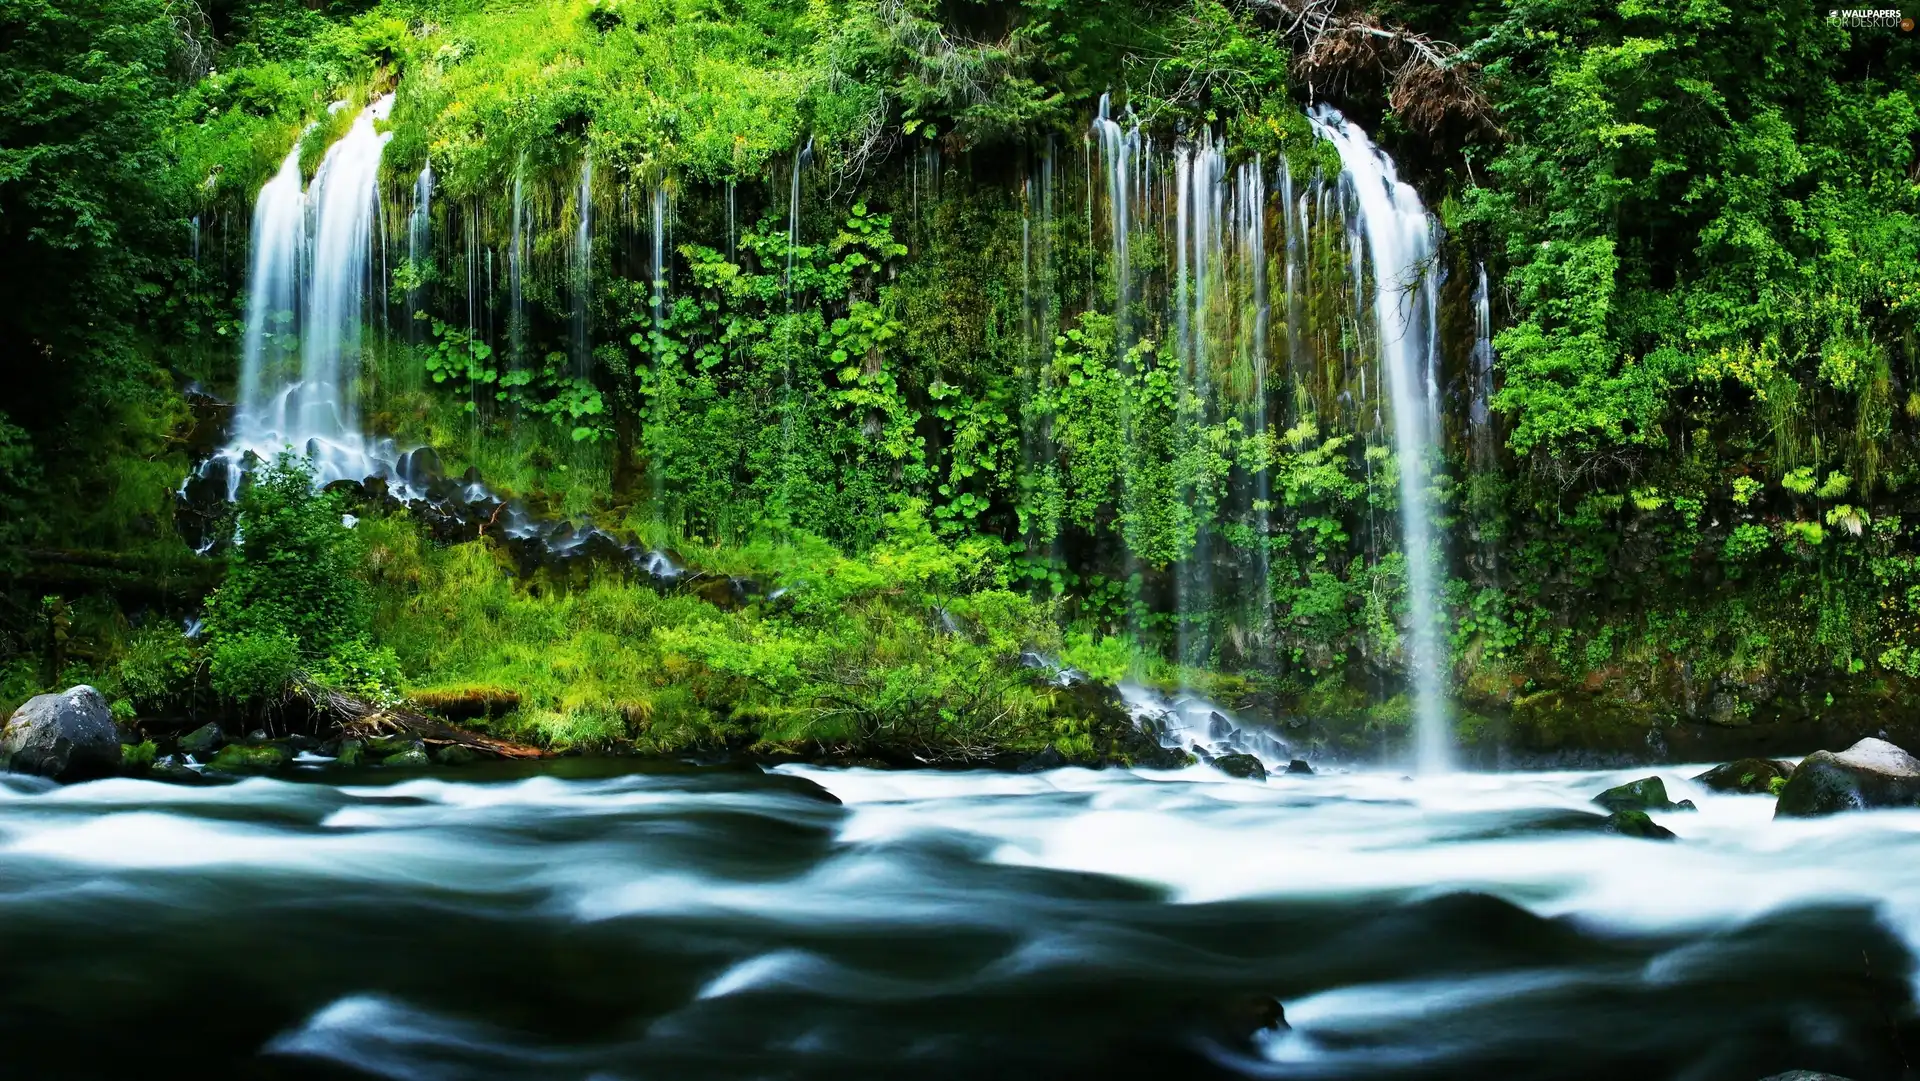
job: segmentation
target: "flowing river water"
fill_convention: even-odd
[[[1872,812],[1776,823],[1768,797],[1709,794],[1684,779],[1699,770],[1435,775],[1359,772],[1238,781],[1201,767],[1173,773],[1066,770],[1035,774],[675,767],[568,760],[370,780],[315,764],[290,778],[195,789],[122,779],[61,788],[21,777],[0,778],[0,1040],[8,1077],[131,1077],[189,1068],[200,1077],[479,1078],[1659,1078],[1750,1081],[1791,1068],[1823,1069],[1858,1080],[1902,1077],[1920,1036],[1912,1021],[1913,954],[1920,935],[1920,812]],[[1591,832],[1592,794],[1653,771],[1700,810],[1655,816],[1680,836],[1666,844]]]

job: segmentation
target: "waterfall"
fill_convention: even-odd
[[[590,338],[590,304],[592,241],[592,160],[590,154],[582,154],[576,199],[576,227],[573,258],[572,332],[575,369],[578,378],[587,379],[592,376],[592,360]]]
[[[1265,229],[1267,196],[1261,160],[1257,155],[1253,162],[1238,167],[1235,184],[1235,226],[1237,250],[1249,293],[1250,321],[1247,350],[1247,377],[1252,400],[1250,415],[1252,438],[1264,442],[1270,425],[1268,374],[1270,363],[1268,344],[1271,316]],[[1248,584],[1256,594],[1248,611],[1263,642],[1271,634],[1274,618],[1270,577],[1271,483],[1270,470],[1262,468],[1253,472],[1249,502],[1253,529],[1253,565]]]
[[[1115,337],[1119,356],[1124,358],[1131,344],[1128,332],[1131,281],[1130,236],[1133,221],[1130,197],[1137,169],[1141,136],[1138,125],[1125,129],[1110,117],[1110,96],[1102,93],[1093,132],[1099,140],[1107,173],[1110,226],[1116,294],[1115,309]]]
[[[1449,763],[1450,733],[1440,685],[1441,653],[1436,549],[1427,491],[1437,420],[1434,353],[1437,343],[1436,272],[1432,267],[1437,228],[1413,188],[1399,181],[1393,162],[1358,128],[1329,106],[1319,105],[1311,113],[1316,130],[1337,147],[1343,166],[1341,184],[1354,209],[1352,258],[1355,283],[1363,281],[1361,244],[1372,267],[1372,312],[1378,335],[1377,357],[1391,398],[1394,443],[1398,465],[1401,536],[1405,554],[1410,648],[1409,657],[1419,764],[1424,771],[1443,771]]]
[[[802,169],[810,162],[813,151],[813,142],[811,137],[805,146],[793,158],[790,183],[788,254],[784,285],[786,298],[790,305],[793,289],[793,276],[798,240],[801,195],[800,186]]]
[[[510,369],[517,371],[525,368],[527,360],[527,319],[525,305],[526,244],[527,212],[522,161],[521,167],[516,169],[512,196],[510,245],[508,255],[509,300],[508,329]]]
[[[283,441],[292,442],[283,405],[294,388],[288,368],[288,346],[298,340],[306,234],[306,201],[301,186],[299,139],[257,198],[252,219],[252,255],[243,330],[239,396],[234,435],[236,463],[248,448],[268,459]],[[241,472],[229,471],[229,501],[236,495]]]
[[[239,405],[231,444],[211,461],[225,467],[229,499],[235,495],[249,453],[268,461],[288,447],[311,458],[318,483],[387,474],[378,456],[391,448],[370,446],[358,429],[355,375],[361,363],[361,341],[367,293],[379,289],[372,254],[378,210],[378,168],[388,135],[375,129],[393,107],[391,94],[373,101],[326,154],[307,193],[301,192],[298,142],[260,194],[254,208],[249,290],[243,330]],[[290,352],[298,342],[298,371]]]
[[[1480,471],[1491,470],[1495,465],[1495,449],[1490,402],[1493,392],[1493,367],[1494,359],[1491,338],[1492,332],[1488,281],[1484,263],[1477,266],[1477,278],[1472,298],[1476,320],[1476,334],[1470,366],[1471,392],[1469,417],[1471,454],[1474,468]]]
[[[664,184],[653,188],[651,202],[651,312],[653,328],[656,332],[665,333],[665,303],[668,285],[665,239],[667,225],[668,207],[667,191]]]

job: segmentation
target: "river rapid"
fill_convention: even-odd
[[[1684,780],[1699,769],[1405,776],[1373,771],[1237,781],[1201,767],[1174,773],[1066,770],[1035,774],[664,767],[578,761],[370,780],[316,766],[294,778],[197,789],[118,779],[64,788],[13,776],[0,781],[0,1066],[12,1077],[386,1078],[443,1081],[490,1078],[1657,1078],[1750,1081],[1791,1068],[1822,1069],[1861,1081],[1902,1077],[1920,1042],[1912,1003],[1920,920],[1920,810],[1773,822],[1771,798],[1711,794]],[[1700,810],[1654,816],[1680,836],[1671,844],[1593,833],[1591,795],[1652,771]]]

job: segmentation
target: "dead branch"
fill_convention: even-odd
[[[1458,46],[1403,28],[1383,26],[1375,16],[1365,11],[1342,11],[1348,0],[1237,0],[1243,6],[1275,19],[1283,37],[1297,41],[1301,51],[1295,62],[1297,75],[1312,82],[1344,79],[1357,72],[1372,71],[1383,77],[1389,89],[1389,105],[1410,129],[1432,138],[1451,119],[1459,119],[1496,137],[1500,132],[1495,111],[1478,84],[1479,69]]]

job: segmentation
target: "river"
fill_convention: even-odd
[[[1775,823],[1768,797],[1711,794],[1684,780],[1697,768],[1577,773],[1460,773],[1417,779],[1377,771],[1234,780],[1200,767],[1175,773],[1063,770],[1041,774],[667,767],[572,759],[544,765],[372,779],[315,766],[295,778],[196,789],[120,779],[62,788],[19,777],[0,779],[0,1063],[14,1077],[403,1078],[442,1081],[488,1078],[1659,1078],[1750,1081],[1791,1068],[1824,1069],[1859,1081],[1901,1077],[1915,1041],[1913,954],[1920,937],[1920,812],[1875,812]],[[1590,832],[1591,795],[1652,771],[1700,810],[1655,816],[1680,837],[1666,844]]]

